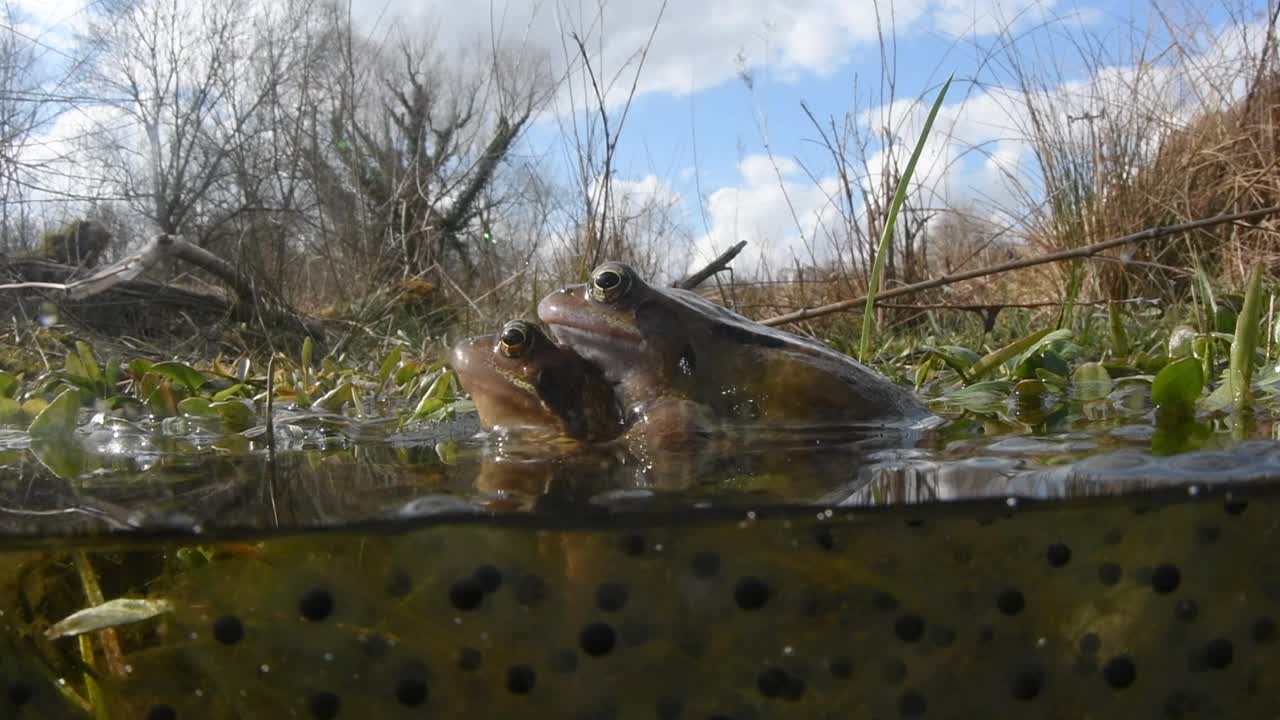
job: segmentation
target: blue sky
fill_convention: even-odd
[[[635,55],[653,32],[653,40],[623,132],[615,176],[626,193],[661,196],[683,219],[693,247],[689,265],[697,265],[739,239],[752,244],[737,265],[744,270],[790,265],[792,259],[830,259],[831,248],[814,247],[834,220],[832,166],[800,104],[803,100],[822,121],[852,113],[860,129],[888,122],[909,149],[927,106],[949,72],[957,76],[917,176],[949,201],[978,197],[993,219],[1017,204],[1003,186],[1009,173],[1032,168],[1030,148],[1020,137],[1020,106],[1005,59],[988,51],[999,42],[1010,42],[1039,79],[1063,95],[1062,113],[1097,109],[1097,97],[1073,87],[1090,76],[1076,45],[1082,38],[1097,45],[1101,67],[1115,66],[1122,77],[1133,47],[1145,41],[1154,51],[1167,47],[1169,26],[1182,38],[1190,26],[1204,31],[1188,48],[1194,53],[1208,46],[1231,46],[1229,7],[1255,25],[1265,16],[1266,0],[1129,0],[1125,2],[1054,0],[835,0],[672,0],[663,8],[661,0],[493,0],[488,3],[459,3],[440,0],[351,0],[352,16],[377,41],[399,33],[431,33],[446,54],[491,41],[549,51],[557,70],[564,72],[570,31],[586,37],[596,72],[619,77],[609,97],[615,119],[635,70]],[[9,0],[23,31],[63,48],[94,3],[84,0]],[[547,159],[563,173],[566,148],[559,123],[573,107],[562,91],[552,109],[525,134],[517,153]],[[879,89],[882,59],[877,42],[877,11],[885,33],[895,42],[897,104],[888,112]],[[882,161],[874,144],[869,150],[872,167]],[[745,70],[753,80],[751,89],[740,78]],[[766,128],[772,160],[764,155]],[[1220,47],[1212,58],[1232,56]]]
[[[882,58],[873,27],[850,28],[835,4],[814,0],[789,3],[758,2],[759,16],[742,20],[734,37],[710,30],[703,42],[668,5],[641,79],[642,93],[633,101],[619,150],[617,177],[642,183],[641,192],[663,185],[677,195],[698,252],[690,264],[697,265],[741,238],[765,253],[764,265],[786,265],[805,234],[814,238],[831,218],[830,208],[810,207],[813,225],[800,229],[776,190],[788,182],[793,207],[831,203],[821,188],[833,167],[800,103],[804,102],[821,121],[855,113],[862,128],[873,122],[891,122],[909,150],[927,106],[949,72],[957,77],[935,131],[938,146],[954,136],[953,148],[931,147],[923,162],[924,179],[944,188],[948,199],[978,198],[997,221],[1011,221],[1006,211],[1016,204],[1002,186],[1005,172],[1034,172],[1028,145],[1020,139],[1018,102],[1005,94],[1014,87],[1006,56],[990,53],[996,45],[1010,42],[1040,81],[1050,84],[1086,83],[1092,69],[1124,68],[1143,44],[1149,54],[1168,46],[1168,28],[1200,27],[1203,38],[1184,37],[1189,52],[1226,42],[1218,34],[1231,27],[1226,4],[1162,2],[1156,18],[1148,2],[1063,2],[1055,0],[947,0],[896,3],[896,99],[924,103],[885,114],[876,109],[891,98],[880,92]],[[553,151],[563,140],[555,123],[547,121],[533,128],[525,139],[527,152]],[[633,45],[603,43],[602,64],[636,50],[645,33],[613,29],[606,14],[603,37],[629,36]],[[647,27],[660,3],[648,0],[632,5],[650,9],[614,21]],[[1261,21],[1266,3],[1245,1],[1234,7],[1249,23]],[[1097,109],[1095,97],[1064,101],[1063,112]],[[1093,45],[1091,69],[1076,44],[1084,37]],[[774,160],[761,164],[767,133]],[[752,75],[751,88],[738,75],[743,67]],[[696,152],[698,184],[691,174]],[[681,88],[680,71],[692,76]],[[815,178],[793,165],[801,162]],[[822,22],[838,28],[824,33]],[[805,227],[805,207],[797,208]]]

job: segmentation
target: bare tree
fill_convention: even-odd
[[[233,180],[230,159],[249,132],[262,130],[250,121],[277,89],[279,69],[268,60],[268,72],[260,73],[254,62],[274,50],[251,33],[260,8],[245,0],[104,0],[91,20],[84,42],[93,59],[84,78],[85,87],[129,122],[122,132],[104,133],[98,149],[106,178],[126,197],[133,211],[148,219],[161,233],[190,235],[200,246],[208,243],[218,222],[228,216],[228,208],[212,209],[213,201],[233,196],[222,187]]]
[[[403,37],[391,52],[352,42],[338,48],[342,56],[328,107],[326,132],[316,132],[312,157],[318,198],[333,230],[344,237],[348,253],[372,261],[379,279],[421,275],[434,267],[469,278],[474,275],[477,243],[488,231],[484,218],[492,213],[490,189],[501,163],[550,90],[550,78],[535,60],[524,65],[528,75],[517,76],[514,58],[495,51],[489,62],[447,62],[427,39]]]

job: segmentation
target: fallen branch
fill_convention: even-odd
[[[712,276],[726,269],[728,265],[747,245],[747,241],[740,241],[720,255],[700,270],[683,279],[673,283],[673,287],[690,290],[695,288]]]
[[[84,278],[66,283],[58,283],[41,280],[0,285],[0,290],[32,288],[62,290],[70,301],[81,301],[136,280],[146,271],[169,259],[179,259],[203,269],[226,284],[236,296],[236,308],[242,313],[250,313],[275,325],[291,327],[322,342],[323,330],[318,324],[307,321],[295,312],[280,298],[275,296],[267,289],[258,287],[252,278],[239,273],[230,263],[208,251],[184,240],[180,236],[158,235],[137,253],[103,268]]]
[[[1112,303],[1119,304],[1158,304],[1160,300],[1153,298],[1131,298],[1116,301],[1104,300],[1086,300],[1070,302],[1062,301],[1052,301],[1029,303],[1013,303],[995,302],[983,304],[959,304],[937,303],[916,304],[900,303],[877,303],[877,307],[892,309],[917,310],[954,310],[980,312],[992,310],[1001,310],[1010,308],[1022,309],[1059,308],[1069,305],[1074,306],[1104,306]]]
[[[1280,213],[1280,205],[1243,212],[1224,214],[1179,224],[1149,228],[1140,232],[1072,249],[1035,257],[1006,262],[881,291],[876,300],[888,299],[967,280],[1069,259],[1088,257],[1110,248],[1139,241],[1159,238],[1174,234],[1237,221],[1253,220]],[[775,326],[816,317],[860,306],[867,302],[866,295],[847,300],[764,319],[760,323],[767,326]]]

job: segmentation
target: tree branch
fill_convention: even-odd
[[[1253,220],[1280,213],[1280,205],[1243,212],[1224,214],[1178,224],[1151,228],[1132,234],[1081,247],[1040,256],[1002,263],[882,291],[877,295],[878,299],[887,299],[972,279],[1064,260],[1093,256],[1106,249],[1144,240],[1156,239],[1174,234],[1238,221]],[[775,326],[820,316],[865,305],[867,298],[863,296],[856,298],[784,314],[760,321],[764,326]]]

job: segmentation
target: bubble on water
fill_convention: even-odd
[[[190,432],[191,428],[191,424],[187,417],[183,416],[165,417],[161,422],[161,430],[162,434],[172,437],[184,436]]]

